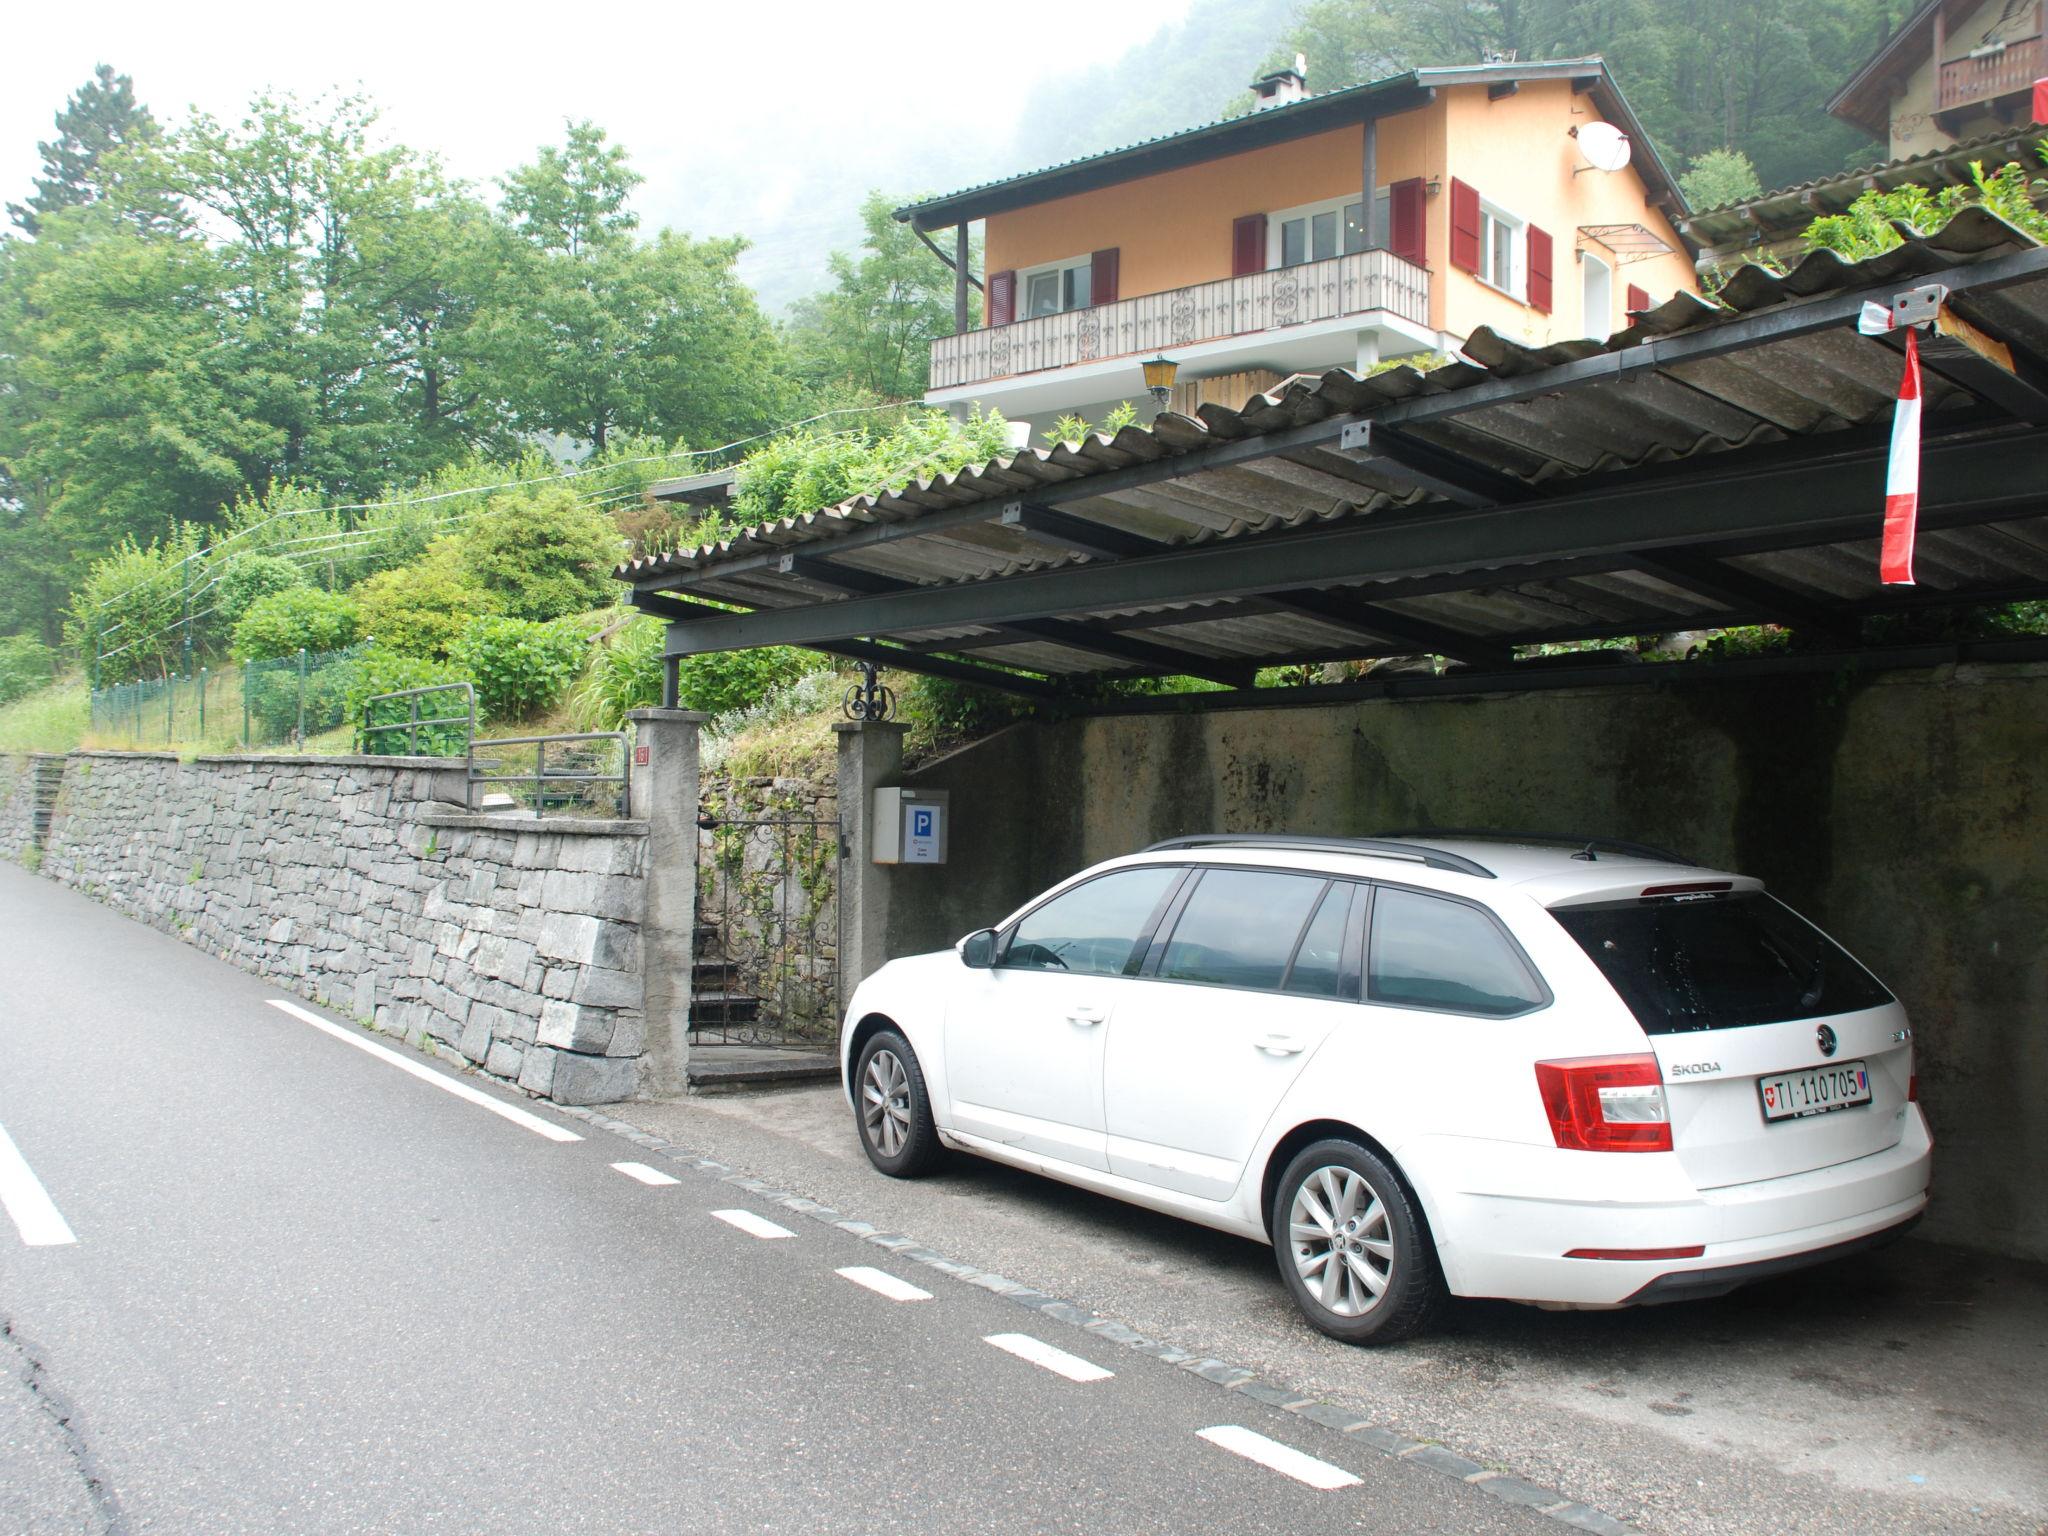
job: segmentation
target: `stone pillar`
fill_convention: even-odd
[[[648,823],[642,941],[646,1047],[641,1091],[649,1096],[675,1096],[685,1092],[697,898],[700,726],[709,718],[700,712],[645,708],[628,713],[636,731],[632,775],[632,814]]]
[[[890,869],[872,864],[872,790],[899,782],[906,725],[894,721],[841,721],[832,725],[837,736],[837,780],[840,832],[845,856],[840,867],[840,1002],[842,1010],[856,985],[890,958],[887,952]]]

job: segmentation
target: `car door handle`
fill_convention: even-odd
[[[1296,1036],[1278,1032],[1270,1032],[1255,1042],[1259,1050],[1272,1056],[1289,1056],[1300,1053],[1305,1047],[1305,1043]]]
[[[1067,1015],[1068,1023],[1090,1027],[1101,1024],[1106,1016],[1102,1009],[1085,1005],[1074,1005],[1069,1008]]]

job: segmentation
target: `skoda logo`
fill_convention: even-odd
[[[1832,1027],[1824,1023],[1818,1026],[1816,1039],[1819,1049],[1823,1056],[1831,1057],[1835,1054],[1838,1042],[1836,1034]]]

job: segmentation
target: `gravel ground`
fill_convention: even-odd
[[[1391,1349],[1362,1352],[1327,1341],[1298,1320],[1262,1247],[971,1158],[957,1157],[941,1176],[911,1184],[883,1179],[864,1161],[836,1088],[813,1088],[752,1096],[615,1106],[618,1117],[947,1253],[1118,1318],[1147,1335],[1256,1369],[1260,1376],[1355,1409],[1418,1439],[1433,1440],[1662,1533],[1960,1531],[2048,1534],[2048,1270],[1908,1240],[1874,1256],[1752,1287],[1721,1300],[1606,1314],[1546,1312],[1502,1303],[1459,1303],[1438,1335]]]

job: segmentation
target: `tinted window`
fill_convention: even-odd
[[[1297,943],[1325,885],[1323,878],[1245,870],[1206,870],[1175,925],[1157,973],[1163,979],[1269,989],[1279,987]]]
[[[1553,914],[1598,966],[1649,1034],[1675,1033],[1817,1017],[1879,1006],[1891,1001],[1881,984],[1822,933],[1772,897],[1760,892],[1738,892],[1731,895],[1625,901],[1553,910]]]
[[[1052,899],[1020,920],[1002,959],[1005,966],[1069,971],[1088,974],[1116,974],[1122,971],[1138,938],[1145,932],[1158,905],[1184,871],[1173,866],[1152,866],[1118,871],[1089,881]]]
[[[1330,887],[1303,935],[1283,988],[1288,992],[1320,997],[1335,997],[1348,993],[1353,1000],[1357,999],[1355,957],[1350,987],[1343,985],[1342,964],[1355,886],[1338,882]]]
[[[1380,887],[1374,895],[1368,969],[1369,994],[1371,1001],[1501,1017],[1541,1005],[1546,999],[1543,990],[1510,942],[1486,913],[1463,903],[1405,890]]]

